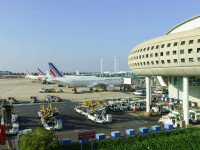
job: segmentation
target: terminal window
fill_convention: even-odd
[[[159,45],[157,45],[156,48],[157,50],[159,47]]]
[[[200,39],[198,39],[197,43],[200,43]]]
[[[200,53],[200,48],[197,48],[197,53]]]
[[[184,54],[184,49],[181,49],[180,52],[180,54]]]
[[[146,58],[148,58],[148,54],[146,54]]]
[[[160,56],[163,56],[163,52],[160,52]]]
[[[151,52],[150,57],[153,57],[153,53],[152,54]]]
[[[159,64],[159,61],[156,61],[156,64]]]
[[[166,54],[167,56],[171,54],[170,53],[169,51],[166,51]]]
[[[142,55],[142,58],[144,58],[144,55]]]
[[[149,65],[149,61],[147,61],[147,65]]]
[[[177,77],[174,77],[174,85],[177,85]]]
[[[176,59],[174,59],[174,63],[178,63],[178,60]]]
[[[168,58],[167,63],[171,63],[171,60],[169,59]]]
[[[200,57],[197,58],[198,62],[200,62]]]
[[[176,55],[176,51],[173,51],[173,55]]]
[[[162,61],[161,59],[161,63],[164,64],[165,64],[163,59]]]
[[[165,44],[162,44],[161,48],[164,48]]]
[[[152,60],[151,62],[152,66],[154,63]]]
[[[147,49],[145,48],[142,50],[145,51]]]
[[[155,57],[159,56],[158,55],[158,53],[155,53]]]
[[[192,49],[188,49],[188,53],[190,54],[194,52],[193,51]]]
[[[148,51],[150,47],[148,47],[147,49]]]
[[[140,65],[142,65],[142,62],[140,62]]]
[[[154,46],[152,46],[151,49],[152,51],[154,48]]]
[[[143,62],[144,65],[147,65],[145,64],[147,63]]]
[[[182,63],[185,63],[185,59],[183,57],[181,60]]]
[[[178,42],[176,42],[175,41],[174,46],[177,46]]]
[[[185,45],[185,41],[183,41],[182,40],[181,45]]]
[[[171,43],[169,43],[168,42],[167,47],[170,47]]]
[[[194,59],[193,58],[189,58],[189,62],[194,62]]]
[[[189,44],[193,44],[193,40],[191,40],[190,39]]]

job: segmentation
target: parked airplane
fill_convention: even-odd
[[[39,76],[40,76],[42,80],[45,80],[52,77],[48,72],[47,70],[45,75],[44,73],[43,73],[40,68],[36,68],[38,69],[38,72],[37,72]]]
[[[26,70],[26,78],[30,78],[35,80],[38,79],[47,80],[45,79],[51,78],[51,75],[46,75],[40,70],[42,69],[37,68],[38,72],[37,71],[38,76],[32,75]]]
[[[60,70],[59,72],[59,70],[54,64],[50,62],[49,65],[50,70],[51,74],[56,78],[52,79],[51,78],[51,82],[53,80],[59,81],[61,83],[65,83],[74,88],[74,92],[76,93],[76,88],[79,87],[89,87],[92,92],[93,89],[91,88],[96,87],[100,87],[106,90],[113,90],[114,88],[114,86],[118,86],[122,84],[122,78],[114,77],[105,77],[87,76],[64,76]]]
[[[24,77],[36,80],[37,79],[41,77],[33,75],[31,75],[26,69],[26,76]]]

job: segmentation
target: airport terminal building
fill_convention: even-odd
[[[169,94],[169,98],[174,98],[179,100],[183,100],[184,119],[188,125],[188,106],[193,102],[197,102],[200,106],[200,15],[197,16],[189,19],[175,26],[166,32],[166,34],[160,37],[146,41],[138,45],[132,49],[129,55],[128,59],[128,63],[130,68],[135,74],[140,75],[146,76],[147,95],[147,99],[151,98],[150,86],[150,82],[151,76],[158,76],[158,79],[162,85],[168,86]],[[147,107],[147,112],[149,112],[150,107]],[[147,105],[149,105],[151,101],[147,101]]]

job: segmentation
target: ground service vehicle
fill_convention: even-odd
[[[193,123],[200,123],[200,111],[198,110],[189,110],[189,121],[191,121]]]
[[[159,119],[158,123],[169,124],[173,124],[173,127],[179,127],[180,126],[180,122],[183,120],[183,116],[178,112],[172,111],[172,112],[166,115],[163,115],[162,118]]]

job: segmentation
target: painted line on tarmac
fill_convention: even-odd
[[[136,116],[138,119],[143,120],[141,119],[140,118],[137,114],[129,113],[127,114],[134,116]]]

